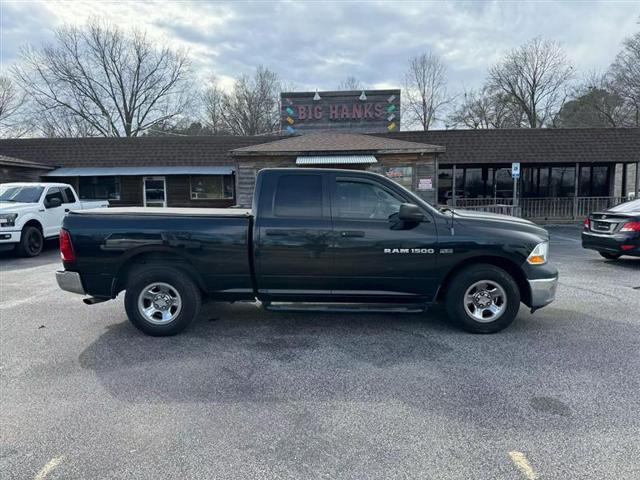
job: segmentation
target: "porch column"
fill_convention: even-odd
[[[640,162],[636,162],[636,166],[635,187],[635,198],[640,198]]]
[[[456,205],[456,166],[457,165],[453,164],[452,169],[452,206],[455,207]]]
[[[579,178],[579,164],[575,163],[574,187],[573,204],[573,220],[576,220],[578,217],[578,200]]]

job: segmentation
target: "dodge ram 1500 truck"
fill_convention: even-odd
[[[557,269],[548,263],[548,232],[531,222],[514,217],[435,208],[390,179],[369,172],[326,169],[265,169],[258,173],[252,209],[115,208],[73,212],[65,218],[59,241],[64,270],[56,273],[61,289],[90,296],[84,300],[87,305],[114,298],[125,289],[125,306],[130,322],[147,334],[160,336],[176,334],[189,325],[198,313],[202,298],[225,301],[259,301],[269,309],[306,308],[343,309],[386,303],[386,308],[402,309],[423,308],[436,301],[444,301],[450,319],[466,330],[478,333],[492,333],[507,327],[516,317],[521,302],[534,310],[553,302],[558,278]]]
[[[72,186],[62,183],[5,183],[0,185],[0,250],[11,250],[17,248],[19,255],[27,257],[34,257],[41,253],[45,238],[58,237],[64,216],[71,210],[90,209],[105,207],[109,205],[107,200],[79,200]]]

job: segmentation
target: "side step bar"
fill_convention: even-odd
[[[270,311],[285,312],[303,312],[346,313],[421,313],[426,311],[426,305],[422,304],[370,304],[348,303],[319,303],[297,302],[271,302],[267,304],[263,304],[263,308]]]

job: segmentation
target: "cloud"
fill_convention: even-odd
[[[243,73],[251,73],[259,63],[277,71],[284,80],[300,89],[333,89],[346,76],[354,76],[369,86],[400,86],[408,58],[430,49],[441,55],[448,66],[450,91],[455,92],[482,84],[488,67],[497,61],[509,50],[536,36],[560,41],[579,72],[607,69],[625,37],[639,28],[636,22],[640,12],[639,4],[631,2],[462,2],[341,2],[329,1],[297,2],[292,1],[207,3],[203,2],[19,2],[3,1],[0,5],[0,63],[3,69],[16,61],[20,44],[29,43],[38,44],[52,39],[54,29],[64,24],[82,24],[93,17],[107,20],[124,28],[145,29],[153,40],[189,50],[195,70],[200,78],[219,77],[227,87],[232,78]]]

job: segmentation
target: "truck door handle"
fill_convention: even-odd
[[[266,229],[265,231],[265,235],[270,236],[286,236],[288,235],[288,231],[284,230],[274,229]]]
[[[341,237],[363,237],[365,236],[365,232],[363,231],[343,231],[341,232],[340,233]]]

